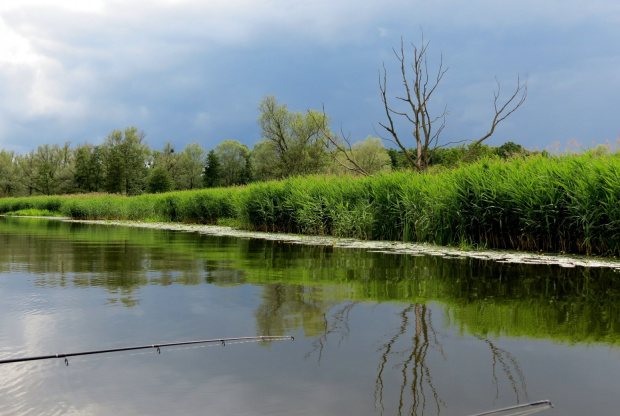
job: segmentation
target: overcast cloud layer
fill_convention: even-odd
[[[443,138],[447,140],[475,139],[485,133],[492,116],[493,92],[496,77],[507,94],[516,84],[517,74],[529,81],[529,93],[525,105],[501,126],[489,143],[496,145],[512,140],[529,148],[547,148],[557,141],[564,145],[573,139],[586,146],[608,141],[615,143],[620,133],[620,3],[615,0],[509,0],[501,2],[488,0],[384,1],[318,0],[302,2],[287,0],[168,0],[150,1],[91,0],[84,2],[58,0],[3,0],[0,4],[0,148],[25,152],[45,143],[100,143],[111,130],[134,125],[147,133],[147,143],[159,150],[167,140],[180,148],[197,141],[207,151],[225,139],[236,139],[251,146],[260,140],[257,107],[264,95],[273,94],[293,110],[320,109],[323,103],[335,129],[350,132],[354,141],[373,135],[383,117],[377,78],[379,69],[386,62],[389,85],[396,91],[400,85],[391,48],[399,45],[401,36],[408,42],[420,43],[421,28],[430,44],[428,52],[432,64],[443,54],[444,64],[449,67],[434,105],[441,110],[445,104],[450,112]]]

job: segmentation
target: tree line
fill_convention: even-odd
[[[262,139],[250,149],[239,141],[227,139],[207,152],[199,143],[191,143],[178,152],[169,141],[161,150],[154,150],[145,142],[145,134],[135,127],[128,127],[123,130],[113,130],[100,145],[85,143],[72,148],[70,143],[39,146],[25,154],[17,154],[13,151],[0,150],[0,197],[104,192],[131,195],[224,186],[244,185],[252,182],[315,174],[331,174],[340,175],[352,172],[339,163],[342,153],[326,136],[334,140],[329,128],[330,121],[324,112],[308,110],[304,113],[289,110],[285,104],[279,104],[275,96],[266,96],[259,105],[260,115],[258,122]],[[368,175],[410,168],[402,149],[386,149],[381,139],[369,136],[364,140],[348,145],[348,157],[354,160]],[[434,148],[429,159],[429,166],[455,166],[470,150],[465,144],[448,148]],[[509,142],[500,147],[478,146],[472,161],[493,155],[504,157],[527,153],[522,146]]]

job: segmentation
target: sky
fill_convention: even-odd
[[[353,142],[381,134],[380,122],[385,122],[378,81],[379,72],[385,64],[390,100],[402,93],[402,81],[392,49],[404,41],[406,56],[411,56],[412,46],[428,42],[429,69],[436,70],[440,57],[448,70],[430,104],[434,112],[449,111],[442,141],[474,140],[486,134],[493,116],[493,93],[499,80],[503,98],[515,89],[518,76],[529,83],[526,103],[500,125],[486,144],[499,145],[510,140],[531,149],[563,148],[571,142],[586,147],[607,143],[616,144],[620,136],[620,3],[616,0],[469,0],[373,0],[25,0],[1,0],[0,5],[0,148],[25,153],[43,144],[100,144],[112,130],[135,126],[146,133],[146,141],[155,151],[170,141],[176,149],[197,142],[208,151],[226,139],[238,140],[251,148],[260,138],[258,105],[265,96],[272,95],[294,112],[325,108],[333,130],[345,132]],[[411,134],[410,125],[399,123],[402,138]]]

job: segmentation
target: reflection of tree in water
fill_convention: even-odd
[[[314,348],[306,354],[304,358],[309,358],[313,353],[317,353],[317,363],[320,363],[324,347],[328,340],[328,336],[335,334],[339,336],[338,347],[347,338],[350,332],[349,321],[349,316],[350,312],[357,302],[348,302],[343,307],[336,309],[332,316],[332,321],[330,324],[326,313],[322,314],[324,329],[322,335],[317,337],[312,344]]]
[[[391,386],[383,381],[396,371],[400,380],[398,390],[398,415],[422,415],[426,412],[439,415],[446,405],[434,383],[430,365],[433,353],[442,360],[448,359],[440,339],[444,337],[433,325],[431,308],[422,304],[410,304],[398,313],[400,323],[392,337],[386,337],[387,341],[381,344],[377,351],[379,355],[374,396],[376,411],[382,415],[386,412],[384,393]],[[350,301],[336,307],[330,312],[320,312],[321,333],[317,334],[312,344],[313,348],[306,354],[305,359],[316,354],[318,364],[329,341],[336,340],[339,346],[350,334],[349,317],[357,302]],[[499,347],[492,341],[482,336],[475,337],[489,347],[492,359],[491,368],[492,381],[496,391],[496,398],[499,397],[501,371],[509,382],[518,402],[527,398],[525,380],[517,360],[511,353]]]
[[[517,360],[512,354],[505,350],[498,347],[490,340],[481,336],[477,336],[475,337],[487,344],[491,350],[493,359],[492,370],[492,374],[493,384],[496,389],[496,398],[499,398],[499,380],[497,374],[497,365],[499,364],[502,370],[508,379],[517,399],[517,403],[520,403],[521,398],[519,393],[523,392],[523,398],[527,399],[527,391],[524,377]]]
[[[385,410],[383,400],[384,383],[383,376],[387,365],[390,361],[397,360],[392,368],[400,368],[402,375],[402,379],[399,397],[398,415],[422,415],[427,409],[427,404],[432,402],[433,414],[440,414],[441,410],[445,405],[433,383],[433,379],[428,364],[428,355],[431,350],[435,350],[445,361],[447,357],[440,341],[441,334],[436,331],[432,323],[432,310],[425,305],[413,304],[400,311],[401,324],[395,334],[379,348],[380,360],[376,381],[375,402],[377,410],[382,414]],[[481,336],[475,337],[485,343],[491,351],[492,361],[491,369],[493,384],[496,390],[496,398],[499,398],[499,376],[497,370],[498,366],[507,378],[519,404],[527,395],[525,380],[518,362],[512,354],[496,345],[490,340]],[[414,318],[414,333],[410,344],[403,348],[398,349],[411,325],[412,313]],[[411,398],[406,397],[411,391]],[[405,408],[408,401],[410,406]]]
[[[328,309],[330,304],[318,294],[319,288],[309,287],[298,285],[290,285],[279,283],[265,285],[261,296],[264,302],[254,311],[259,335],[284,335],[299,328],[303,328],[305,336],[311,337],[320,334],[324,325],[324,311]]]
[[[393,365],[394,368],[400,368],[402,375],[402,381],[399,396],[398,414],[423,415],[427,405],[427,395],[431,394],[436,410],[436,414],[440,414],[441,408],[445,407],[445,403],[440,397],[434,385],[430,370],[428,366],[427,359],[429,348],[438,352],[445,359],[445,355],[437,333],[432,324],[431,311],[426,305],[412,304],[400,312],[401,324],[397,333],[379,348],[380,356],[375,392],[375,406],[382,415],[384,411],[383,394],[384,386],[383,377],[386,366],[394,357],[405,357]],[[411,343],[407,342],[407,347],[399,350],[398,341],[404,337],[409,328],[412,312],[414,316],[415,332]],[[412,395],[408,409],[405,409],[409,390]]]

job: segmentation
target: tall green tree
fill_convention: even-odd
[[[178,175],[174,178],[177,189],[194,189],[201,188],[203,185],[202,175],[206,160],[206,151],[200,147],[199,143],[189,143],[179,155],[177,166],[178,166]]]
[[[32,151],[24,158],[23,171],[27,184],[30,190],[40,194],[49,195],[72,192],[73,188],[73,152],[70,148],[70,143],[67,142],[62,148],[57,143],[53,146],[46,144],[38,147],[36,152]]]
[[[216,187],[220,185],[221,175],[221,166],[218,155],[216,154],[215,150],[211,149],[207,154],[206,163],[204,167],[203,180],[203,185],[207,188]]]
[[[172,178],[174,176],[177,169],[178,159],[178,155],[170,142],[166,142],[162,151],[152,151],[152,167],[158,166],[162,167],[171,174]]]
[[[17,164],[19,169],[19,173],[24,189],[25,195],[30,196],[37,193],[34,182],[36,177],[37,163],[35,153],[32,149],[30,152],[16,156]]]
[[[78,192],[98,192],[102,190],[104,183],[102,147],[89,144],[85,144],[77,147],[75,151],[75,173],[74,175],[75,187]]]
[[[247,146],[240,143],[239,141],[226,139],[214,149],[215,153],[218,157],[220,164],[220,177],[222,185],[229,186],[248,183],[249,175],[247,170],[249,165],[250,151]]]
[[[7,151],[3,149],[0,152],[0,197],[18,196],[22,187],[20,179],[19,168],[16,161],[18,160],[14,151]]]
[[[269,144],[261,147],[261,157],[256,157],[255,166],[260,171],[267,171],[260,165],[265,163],[274,165],[269,167],[274,178],[282,178],[288,176],[313,174],[323,172],[328,164],[329,156],[324,136],[329,134],[329,119],[324,113],[308,110],[305,115],[300,112],[289,111],[286,104],[279,105],[274,95],[263,98],[258,108],[261,113],[258,122],[261,129],[261,137]]]
[[[171,174],[164,166],[157,166],[150,170],[147,189],[149,193],[161,193],[168,192],[174,189],[175,184]]]
[[[270,141],[264,140],[255,144],[252,151],[252,165],[253,178],[258,181],[265,181],[282,176],[278,173],[282,169],[275,144]]]
[[[118,130],[112,131],[106,138],[103,145],[103,163],[105,174],[105,191],[112,193],[120,193],[130,195],[136,195],[142,193],[146,186],[146,182],[148,175],[148,168],[150,153],[150,147],[143,141],[145,134],[141,132],[135,127],[128,127],[124,131]]]

